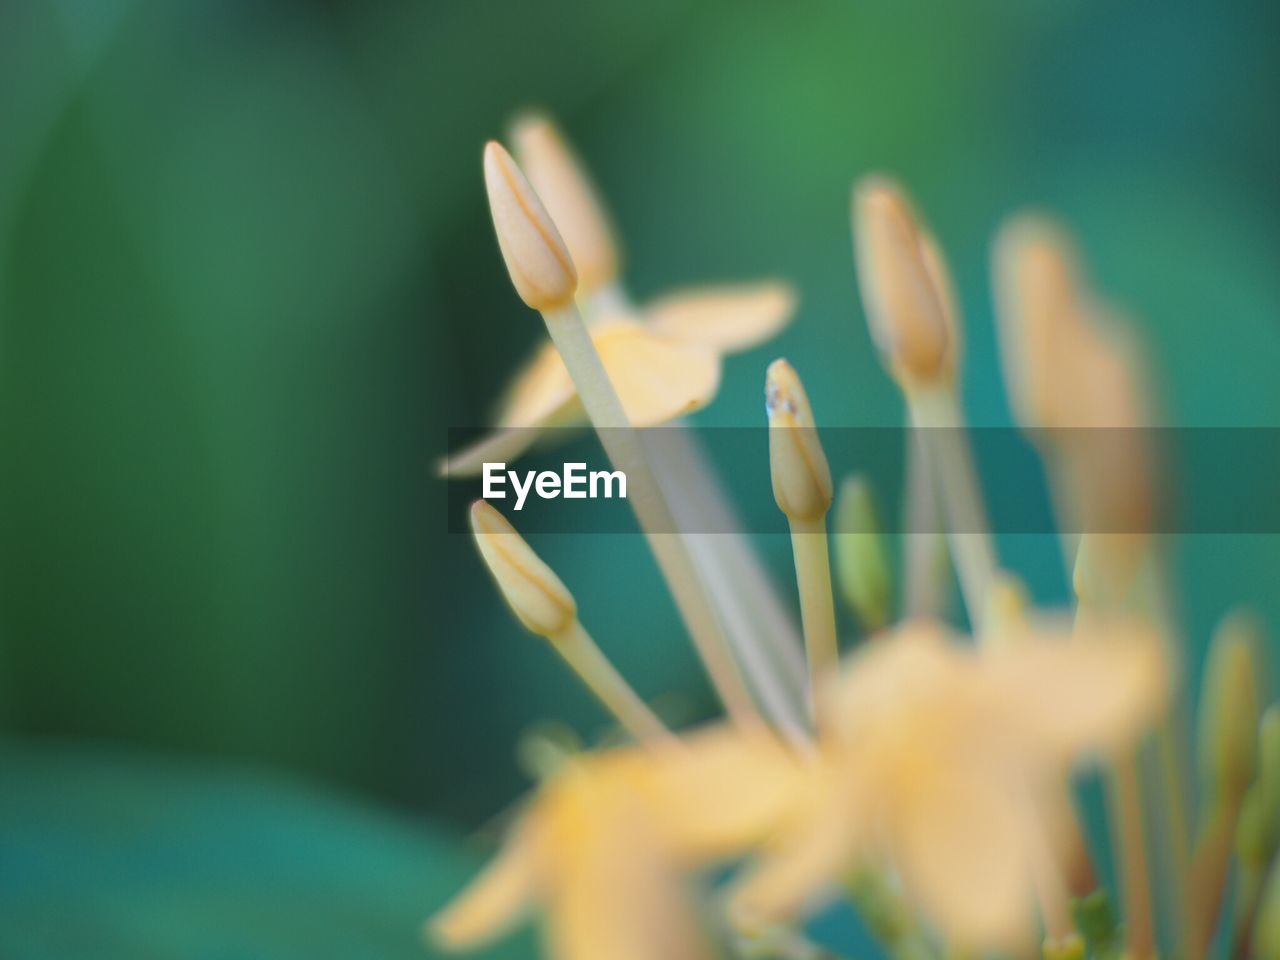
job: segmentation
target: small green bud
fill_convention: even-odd
[[[1273,704],[1264,713],[1259,725],[1257,777],[1245,796],[1239,816],[1236,838],[1237,853],[1242,864],[1250,868],[1261,870],[1270,862],[1280,842],[1280,704]]]
[[[1260,629],[1250,617],[1236,613],[1224,619],[1214,634],[1205,671],[1199,715],[1199,758],[1203,783],[1207,792],[1215,798],[1239,798],[1253,781],[1257,763],[1259,697],[1258,686]]]
[[[1105,890],[1099,889],[1083,897],[1071,901],[1072,916],[1077,928],[1084,937],[1092,955],[1099,960],[1112,960],[1121,956],[1123,949],[1122,936],[1116,915]]]
[[[1084,939],[1077,934],[1072,934],[1063,940],[1055,942],[1046,941],[1042,948],[1042,960],[1086,960],[1087,952]]]
[[[1280,861],[1272,869],[1261,900],[1253,933],[1252,956],[1259,958],[1271,958],[1280,957]]]
[[[870,488],[864,477],[854,475],[845,478],[840,487],[836,508],[834,541],[837,581],[842,596],[867,631],[878,630],[889,622],[891,611],[892,578]]]

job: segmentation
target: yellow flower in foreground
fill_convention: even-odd
[[[428,923],[429,936],[443,948],[458,949],[478,945],[500,934],[535,903],[545,907],[548,947],[556,960],[692,960],[709,957],[691,901],[686,895],[684,874],[708,863],[735,857],[759,842],[787,805],[796,780],[790,773],[792,758],[778,743],[764,734],[746,736],[723,726],[669,745],[613,751],[571,759],[543,785],[513,830],[500,854],[464,892]]]
[[[775,336],[794,314],[796,296],[788,285],[773,281],[692,288],[665,295],[638,309],[631,306],[620,284],[620,257],[609,221],[590,182],[551,123],[542,117],[521,118],[513,132],[517,158],[560,232],[579,271],[579,298],[601,360],[633,426],[650,428],[707,406],[718,391],[723,355],[752,348]],[[543,344],[509,386],[495,417],[495,430],[442,464],[442,473],[458,477],[475,476],[486,461],[513,460],[535,443],[543,430],[580,424],[586,421],[573,384],[554,346]]]
[[[973,949],[1011,949],[1030,942],[1036,884],[1056,846],[1066,770],[1089,752],[1113,750],[1135,741],[1162,709],[1169,684],[1158,638],[1136,623],[1117,624],[1087,637],[1036,635],[983,652],[950,641],[941,626],[916,622],[870,644],[826,692],[822,705],[821,777],[811,778],[795,814],[733,896],[734,915],[746,926],[766,925],[790,918],[825,887],[853,875],[861,867],[893,866],[907,895],[952,944]]]

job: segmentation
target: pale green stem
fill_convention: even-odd
[[[700,531],[685,534],[691,557],[719,613],[726,632],[768,719],[791,739],[808,739],[803,707],[804,669],[802,642],[755,550],[743,535],[728,498],[694,433],[678,422],[657,432],[650,431],[647,447],[680,529]]]
[[[637,742],[665,741],[671,738],[671,733],[662,722],[621,676],[579,621],[575,620],[564,632],[549,639],[554,647],[591,691]]]
[[[629,421],[576,306],[572,304],[543,314],[547,329],[560,354],[612,466],[626,475],[628,500],[636,516],[715,689],[731,717],[738,723],[753,725],[759,723],[759,715],[742,678],[714,608],[695,569],[659,483],[646,458],[642,444]]]
[[[837,669],[838,649],[826,522],[824,516],[816,519],[790,521],[792,543],[809,671],[809,695],[810,712],[816,726],[816,698],[827,678]]]
[[[949,570],[947,546],[939,512],[939,503],[922,446],[922,439],[917,432],[908,428],[905,454],[906,494],[904,514],[902,609],[906,617],[941,618],[945,615]]]
[[[908,391],[907,398],[913,427],[920,433],[931,476],[941,500],[947,527],[947,539],[974,635],[982,637],[987,595],[997,568],[996,554],[975,472],[965,421],[952,387],[948,385]]]

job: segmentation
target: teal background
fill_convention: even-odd
[[[385,854],[326,804],[342,796],[420,849],[421,897],[369,922],[379,929],[420,922],[470,855],[453,850],[522,790],[513,744],[532,722],[564,719],[590,739],[606,727],[600,712],[499,604],[467,539],[447,534],[443,490],[432,469],[450,427],[476,426],[542,328],[512,293],[493,239],[480,180],[480,149],[521,107],[542,105],[558,117],[597,178],[625,237],[629,286],[642,297],[685,283],[773,275],[791,278],[803,296],[797,323],[776,343],[729,362],[720,399],[694,419],[702,425],[756,425],[764,364],[784,354],[799,368],[823,424],[897,425],[902,403],[873,356],[853,281],[847,215],[849,182],[870,169],[895,171],[918,197],[952,261],[967,317],[964,395],[975,424],[1007,424],[990,318],[986,246],[1002,216],[1028,203],[1054,209],[1078,231],[1100,286],[1132,311],[1154,357],[1167,421],[1181,425],[1280,425],[1280,215],[1277,14],[1273,3],[853,0],[318,2],[223,0],[10,0],[0,9],[0,721],[13,743],[0,767],[4,849],[23,841],[28,869],[43,860],[42,830],[103,831],[102,777],[123,779],[140,809],[177,789],[193,819],[244,837],[271,836],[282,806],[322,807],[308,834],[351,890],[415,871]],[[708,716],[708,694],[639,537],[550,538],[536,544],[578,597],[585,621],[643,694],[668,696],[678,716]],[[1216,618],[1239,602],[1278,622],[1276,538],[1203,536],[1172,543],[1177,600],[1194,666]],[[177,900],[161,956],[204,936],[181,899],[202,904],[200,851],[181,859],[132,865]],[[122,869],[88,846],[66,862],[67,889],[5,881],[71,906],[94,897]],[[1043,537],[1002,541],[1004,557],[1046,602],[1066,596],[1051,542]],[[201,776],[234,778],[264,806],[202,803]],[[11,956],[75,955],[20,936],[0,905],[0,942]],[[285,954],[304,949],[254,913],[234,920]],[[763,538],[780,583],[790,577],[785,539]],[[773,503],[739,505],[756,528],[776,522]],[[315,921],[358,938],[361,926],[325,909]],[[140,933],[108,925],[125,956]],[[39,799],[69,794],[84,801],[64,810]]]

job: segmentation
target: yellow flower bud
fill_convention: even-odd
[[[516,291],[529,307],[541,311],[550,311],[572,302],[577,286],[577,274],[570,255],[553,222],[537,195],[515,162],[501,145],[491,141],[486,145],[484,153],[484,173],[491,213],[500,248]]]
[[[520,164],[558,228],[577,270],[582,293],[588,294],[612,282],[618,275],[619,258],[614,231],[596,191],[571,150],[551,121],[540,115],[527,115],[518,119],[512,130],[512,141]]]
[[[938,290],[938,282],[946,282],[940,257],[931,241],[924,241],[911,207],[896,183],[877,175],[861,180],[852,193],[856,267],[869,327],[886,368],[904,386],[951,380],[954,372],[955,344],[943,298],[950,293]]]
[[[506,519],[485,501],[479,500],[472,504],[470,517],[474,538],[487,565],[505,600],[522,624],[533,633],[552,639],[557,638],[576,622],[577,614],[576,605],[572,596],[552,570],[540,559]]]
[[[1257,763],[1259,696],[1257,688],[1259,628],[1250,617],[1237,613],[1223,620],[1215,632],[1210,648],[1199,712],[1199,758],[1205,787],[1218,799],[1239,798],[1253,781]]]
[[[836,505],[834,546],[838,584],[845,600],[867,630],[874,631],[886,626],[891,614],[892,592],[891,573],[870,487],[864,477],[853,475],[842,482]]]
[[[801,381],[789,363],[780,359],[768,366],[766,381],[766,409],[769,421],[770,457],[774,494],[779,507],[791,521],[817,520],[825,516],[833,501],[833,484],[828,462],[819,440],[813,415]]]

